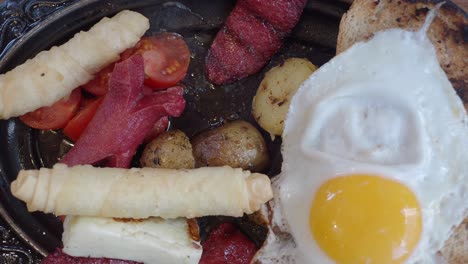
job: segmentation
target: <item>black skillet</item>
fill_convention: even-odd
[[[319,67],[334,56],[339,20],[349,6],[341,1],[321,0],[309,1],[300,22],[286,42],[281,50],[262,71],[256,74],[231,85],[216,87],[206,81],[204,73],[204,57],[214,37],[228,14],[235,4],[235,1],[184,0],[174,1],[142,0],[138,1],[121,0],[111,1],[87,0],[25,1],[4,1],[0,6],[0,72],[3,73],[20,64],[40,51],[62,43],[71,37],[80,30],[85,30],[104,16],[110,16],[123,9],[131,9],[139,12],[150,18],[151,26],[148,35],[163,31],[177,32],[183,36],[191,49],[192,57],[188,75],[183,82],[187,87],[186,92],[187,108],[182,117],[172,120],[171,126],[185,131],[190,137],[200,132],[228,120],[243,119],[255,123],[250,113],[252,98],[265,72],[289,57],[306,57]],[[23,203],[12,197],[9,187],[20,169],[36,169],[40,167],[50,167],[70,148],[70,142],[65,140],[59,131],[40,131],[29,128],[16,118],[0,122],[0,213],[13,230],[30,246],[44,256],[61,245],[62,224],[55,216],[39,213],[28,213]],[[271,141],[268,135],[264,132],[273,160],[269,175],[275,175],[280,167],[281,159],[279,153],[280,140]],[[231,220],[238,224],[246,233],[258,243],[262,242],[265,232],[244,220]],[[202,228],[202,237],[213,223],[220,220],[208,218],[200,221]]]

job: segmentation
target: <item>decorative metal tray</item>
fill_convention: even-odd
[[[181,34],[187,42],[193,55],[188,74],[184,81],[188,91],[186,95],[187,107],[185,114],[170,124],[183,130],[190,136],[226,120],[242,118],[254,123],[250,113],[252,99],[265,71],[288,57],[296,56],[309,58],[314,64],[321,65],[334,56],[339,22],[342,15],[350,5],[341,1],[318,0],[309,1],[300,22],[281,50],[261,72],[231,85],[214,87],[205,80],[203,60],[212,40],[235,4],[235,1],[185,0],[172,1],[150,0],[131,1],[127,0],[48,0],[11,0],[0,3],[0,72],[3,73],[20,64],[40,51],[62,43],[81,30],[85,30],[104,16],[112,15],[123,9],[132,9],[145,15],[152,21],[148,35],[161,31],[172,31]],[[0,221],[0,263],[39,263],[41,258],[61,244],[62,223],[54,216],[40,213],[29,213],[23,203],[12,197],[9,186],[21,168],[51,167],[71,145],[56,131],[38,131],[25,126],[17,118],[0,121],[0,214],[4,219]],[[272,158],[278,156],[281,140],[271,141],[266,134]],[[279,168],[281,162],[279,157],[270,170],[271,175]]]

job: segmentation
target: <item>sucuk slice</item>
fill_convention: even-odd
[[[236,36],[239,42],[244,45],[251,48],[255,53],[256,56],[262,60],[268,59],[278,51],[282,44],[282,39],[280,35],[276,33],[275,29],[271,25],[255,15],[242,5],[237,5],[231,13],[226,21],[225,25],[233,36]]]
[[[224,84],[229,83],[253,73],[257,71],[263,64],[255,54],[251,52],[235,39],[235,37],[225,29],[222,29],[218,34],[206,58],[206,68],[208,77],[210,81],[216,84]]]
[[[169,121],[168,117],[162,117],[161,119],[157,120],[153,127],[151,129],[147,134],[145,137],[145,142],[149,142],[165,131],[168,127],[169,123]]]
[[[259,71],[280,48],[283,40],[290,32],[297,23],[306,4],[306,0],[287,0],[271,1],[249,0],[240,0],[228,18],[225,24],[216,37],[205,59],[206,71],[209,80],[217,85],[228,84],[255,73]]]
[[[212,231],[208,236],[207,240],[202,243],[203,249],[203,253],[199,264],[249,264],[257,250],[256,245],[243,234],[242,234],[240,230],[230,223],[223,223]]]
[[[270,24],[279,32],[286,34],[297,24],[307,1],[301,0],[277,0],[273,1],[253,0],[240,0],[239,4],[249,9],[256,15],[261,17]]]

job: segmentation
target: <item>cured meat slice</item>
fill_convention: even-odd
[[[202,242],[203,250],[202,258],[199,263],[202,264],[249,264],[258,249],[256,245],[250,240],[238,229],[232,223],[223,223],[211,232],[206,241]]]
[[[286,34],[297,24],[307,1],[303,0],[276,0],[272,1],[258,0],[240,0],[238,4],[243,6],[252,11],[256,15],[260,16],[275,28],[279,32]]]
[[[144,80],[143,59],[141,55],[135,55],[120,63],[116,64],[109,83],[110,89],[97,112],[75,145],[64,157],[61,162],[71,166],[85,164],[93,164],[105,160],[104,166],[124,168],[128,167],[137,148],[154,125],[156,121],[166,116],[179,116],[185,108],[185,104],[182,87],[175,87],[148,95],[143,94],[143,84]]]
[[[286,0],[272,1],[250,0],[239,0],[236,6],[228,17],[224,26],[218,33],[207,55],[205,62],[208,79],[213,83],[219,85],[231,83],[259,71],[281,47],[284,39],[298,22],[306,2],[305,0]]]

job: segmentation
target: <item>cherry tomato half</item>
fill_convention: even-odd
[[[115,64],[113,62],[112,64],[106,67],[96,74],[95,78],[90,81],[82,86],[83,89],[88,92],[92,94],[97,96],[101,96],[107,94],[109,87],[108,83],[113,70]]]
[[[70,119],[74,116],[78,109],[82,96],[81,89],[76,89],[66,98],[64,98],[55,103],[51,106],[47,107],[43,107],[36,110],[28,113],[19,117],[22,122],[31,127],[44,130],[49,129],[59,129],[64,127]]]
[[[190,51],[183,38],[176,34],[172,33],[162,33],[157,36],[143,37],[136,45],[133,49],[135,53],[140,53],[144,59],[146,79],[145,80],[145,84],[154,89],[159,89],[168,88],[175,85],[185,77],[190,61]],[[128,52],[123,52],[122,57],[128,56]]]
[[[100,97],[102,98],[95,99],[88,103],[84,104],[84,107],[77,113],[73,119],[68,122],[63,131],[66,136],[72,140],[76,142],[79,138],[94,116],[102,102],[104,97]]]

